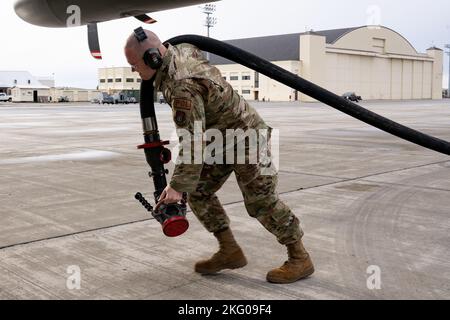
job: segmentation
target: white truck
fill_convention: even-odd
[[[4,94],[6,93],[0,93],[0,102],[10,102],[12,101],[12,97],[9,95]]]

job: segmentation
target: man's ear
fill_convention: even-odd
[[[168,44],[161,44],[160,48],[159,49],[162,56],[164,57],[166,53],[168,48]]]

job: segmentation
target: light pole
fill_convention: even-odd
[[[202,7],[201,7],[203,11],[207,16],[206,18],[205,25],[207,28],[207,36],[210,37],[210,28],[214,27],[217,23],[217,18],[216,18],[212,16],[213,14],[216,10],[216,5],[212,4],[207,4]]]
[[[207,4],[200,8],[202,9],[204,14],[206,14],[205,26],[207,27],[207,36],[209,39],[210,35],[210,29],[216,25],[217,23],[217,18],[216,18],[212,16],[213,14],[216,10],[216,5],[212,4]],[[207,59],[210,60],[210,55],[208,51],[207,54]]]
[[[445,48],[449,49],[449,51],[447,53],[449,56],[449,70],[448,81],[447,98],[450,98],[450,48],[450,44],[446,44],[445,47]]]

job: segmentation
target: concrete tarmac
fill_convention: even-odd
[[[273,285],[265,281],[266,272],[286,261],[286,250],[258,222],[247,215],[234,175],[218,194],[230,217],[236,237],[246,253],[249,263],[245,268],[207,277],[195,274],[193,266],[197,260],[209,257],[218,248],[215,239],[201,226],[191,212],[188,216],[191,226],[186,235],[173,239],[164,237],[159,226],[133,198],[138,190],[151,199],[153,184],[147,175],[149,169],[142,152],[135,147],[143,141],[138,106],[103,106],[84,104],[50,105],[0,104],[0,299],[270,299],[450,299],[450,158],[386,134],[322,104],[278,103],[253,103],[269,125],[280,130],[280,171],[279,194],[300,219],[305,233],[304,241],[316,265],[316,273],[306,280],[288,285]],[[437,101],[367,102],[361,103],[375,112],[418,130],[450,141],[450,100]],[[161,136],[176,141],[174,126],[168,105],[157,105]]]

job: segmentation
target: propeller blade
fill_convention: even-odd
[[[143,14],[141,15],[135,16],[136,19],[144,23],[149,24],[153,24],[157,22],[158,21],[145,14]]]
[[[97,23],[90,23],[86,26],[88,26],[88,38],[89,48],[92,56],[96,59],[102,60],[102,56],[100,48],[98,30]]]

